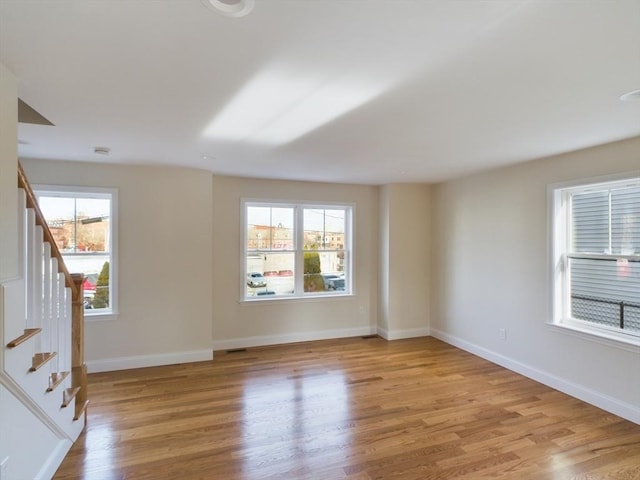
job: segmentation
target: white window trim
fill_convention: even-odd
[[[84,311],[84,317],[86,321],[101,321],[116,320],[119,314],[118,301],[118,219],[118,189],[116,188],[63,185],[51,185],[35,184],[32,187],[37,197],[42,194],[67,196],[72,195],[76,196],[97,197],[103,196],[111,198],[111,219],[109,231],[110,239],[110,292],[111,296],[109,309],[103,309],[93,312],[89,309]]]
[[[353,247],[355,243],[354,226],[356,204],[348,202],[318,202],[283,200],[259,198],[250,198],[242,197],[240,201],[241,232],[240,233],[242,245],[240,252],[241,275],[239,287],[240,296],[239,303],[244,304],[251,304],[265,302],[287,302],[314,301],[350,297],[355,296],[355,277],[353,269],[355,264],[355,255]],[[303,256],[298,254],[298,246],[303,245],[303,212],[304,208],[315,209],[347,208],[348,218],[345,227],[345,236],[347,240],[344,250],[347,254],[347,263],[348,273],[345,277],[345,292],[331,292],[305,293],[303,286],[303,277],[294,273],[295,290],[300,293],[291,295],[251,297],[245,295],[245,288],[247,272],[246,266],[247,246],[246,242],[247,236],[247,207],[250,203],[264,206],[290,208],[294,208],[294,248],[291,252],[295,253],[295,272],[303,271]]]
[[[550,184],[547,187],[548,225],[548,258],[549,310],[547,324],[552,330],[625,350],[640,351],[640,334],[624,332],[619,329],[571,318],[567,316],[565,299],[569,289],[567,275],[563,274],[565,260],[563,253],[569,240],[567,234],[570,230],[570,216],[566,205],[567,191],[577,192],[581,190],[586,191],[605,183],[616,184],[640,185],[640,170],[630,172]],[[613,255],[618,258],[622,255]]]

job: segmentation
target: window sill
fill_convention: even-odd
[[[548,322],[547,326],[553,330],[561,333],[620,349],[636,353],[640,353],[640,337],[600,328],[587,326],[577,322],[570,321],[566,321],[562,323],[554,323]]]
[[[117,320],[119,316],[119,312],[113,312],[95,313],[89,314],[85,309],[85,314],[84,316],[85,322],[94,322],[109,321],[113,321]]]
[[[348,293],[338,294],[334,293],[332,294],[325,294],[305,296],[267,296],[243,298],[238,301],[242,305],[258,305],[266,303],[275,302],[295,303],[302,302],[309,302],[330,301],[350,299],[356,296],[352,293]]]

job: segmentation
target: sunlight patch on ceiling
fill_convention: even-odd
[[[285,144],[313,130],[366,103],[379,95],[389,87],[389,83],[380,79],[373,81],[368,78],[357,78],[346,75],[337,75],[331,78],[309,75],[298,75],[282,70],[267,70],[254,77],[235,95],[205,130],[204,135],[217,140],[242,141],[266,144]]]

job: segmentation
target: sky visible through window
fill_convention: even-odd
[[[328,209],[320,209],[304,208],[304,229],[307,230],[343,233],[345,228],[345,212],[341,209],[332,210]],[[265,207],[249,207],[247,210],[247,223],[250,225],[258,225],[271,226],[292,229],[294,218],[292,207],[275,208]]]
[[[76,198],[48,196],[40,196],[38,200],[39,206],[44,216],[48,221],[57,220],[73,220],[77,217],[85,217],[92,218],[97,217],[108,218],[110,214],[110,203],[107,199],[89,198]]]

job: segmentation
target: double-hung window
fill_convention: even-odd
[[[114,189],[39,185],[34,187],[39,205],[67,268],[70,273],[84,273],[84,294],[85,316],[93,316],[103,314],[113,314],[117,312],[117,294],[116,217],[117,191]]]
[[[247,300],[337,295],[347,295],[351,293],[353,273],[352,262],[352,221],[353,207],[348,205],[331,205],[257,201],[243,200],[242,205],[244,216],[244,236],[242,297]]]
[[[553,248],[553,308],[554,322],[604,336],[625,339],[634,343],[640,343],[640,178],[627,178],[622,180],[552,187]]]

